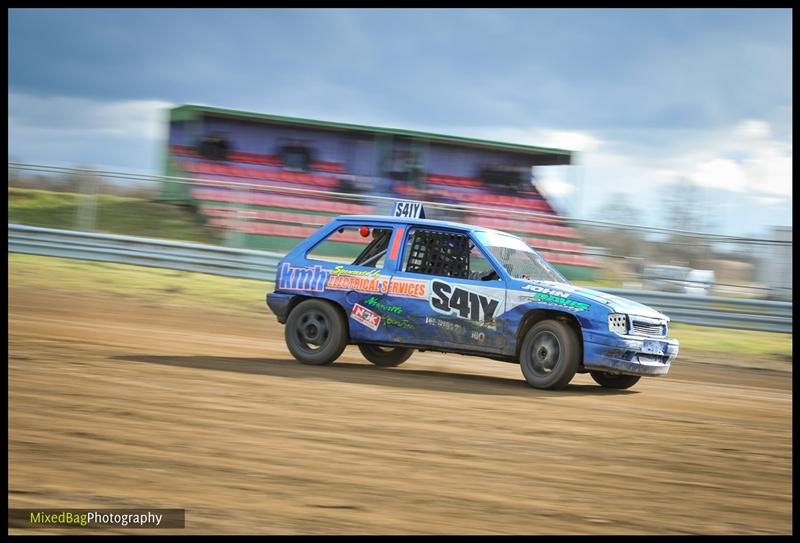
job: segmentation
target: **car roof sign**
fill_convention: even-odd
[[[395,217],[418,218],[425,219],[425,214],[422,202],[402,201],[397,201],[395,203],[392,215]]]

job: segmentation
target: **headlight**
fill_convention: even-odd
[[[608,316],[609,331],[623,335],[627,335],[628,331],[628,318],[626,314],[619,314],[613,313]]]

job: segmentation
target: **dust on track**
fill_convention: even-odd
[[[327,367],[305,367],[292,359],[283,343],[283,328],[269,315],[229,314],[136,300],[9,286],[9,507],[178,507],[187,509],[187,533],[524,533],[547,534],[659,533],[750,534],[791,533],[791,373],[700,364],[678,359],[668,377],[643,380],[629,391],[602,390],[586,375],[578,375],[564,391],[538,391],[526,385],[517,365],[455,355],[417,353],[400,368],[374,368],[351,346],[337,363]]]

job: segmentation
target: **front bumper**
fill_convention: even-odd
[[[584,368],[591,370],[600,370],[632,375],[649,376],[656,376],[668,374],[671,363],[677,356],[679,348],[679,343],[677,339],[662,338],[652,338],[637,336],[622,336],[614,334],[584,333]]]
[[[266,298],[266,303],[268,307],[276,316],[279,323],[285,324],[288,314],[290,303],[294,296],[294,295],[272,292],[274,293],[267,293]]]

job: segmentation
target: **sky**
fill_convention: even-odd
[[[792,92],[791,9],[674,9],[140,9],[14,9],[9,11],[8,159],[25,162],[161,173],[161,150],[166,133],[165,109],[186,102],[281,115],[423,131],[576,150],[576,166],[543,170],[539,176],[540,187],[566,215],[602,220],[609,203],[622,200],[636,212],[630,223],[669,227],[664,201],[672,194],[686,194],[686,203],[706,214],[709,231],[733,235],[768,235],[771,227],[792,225]]]

